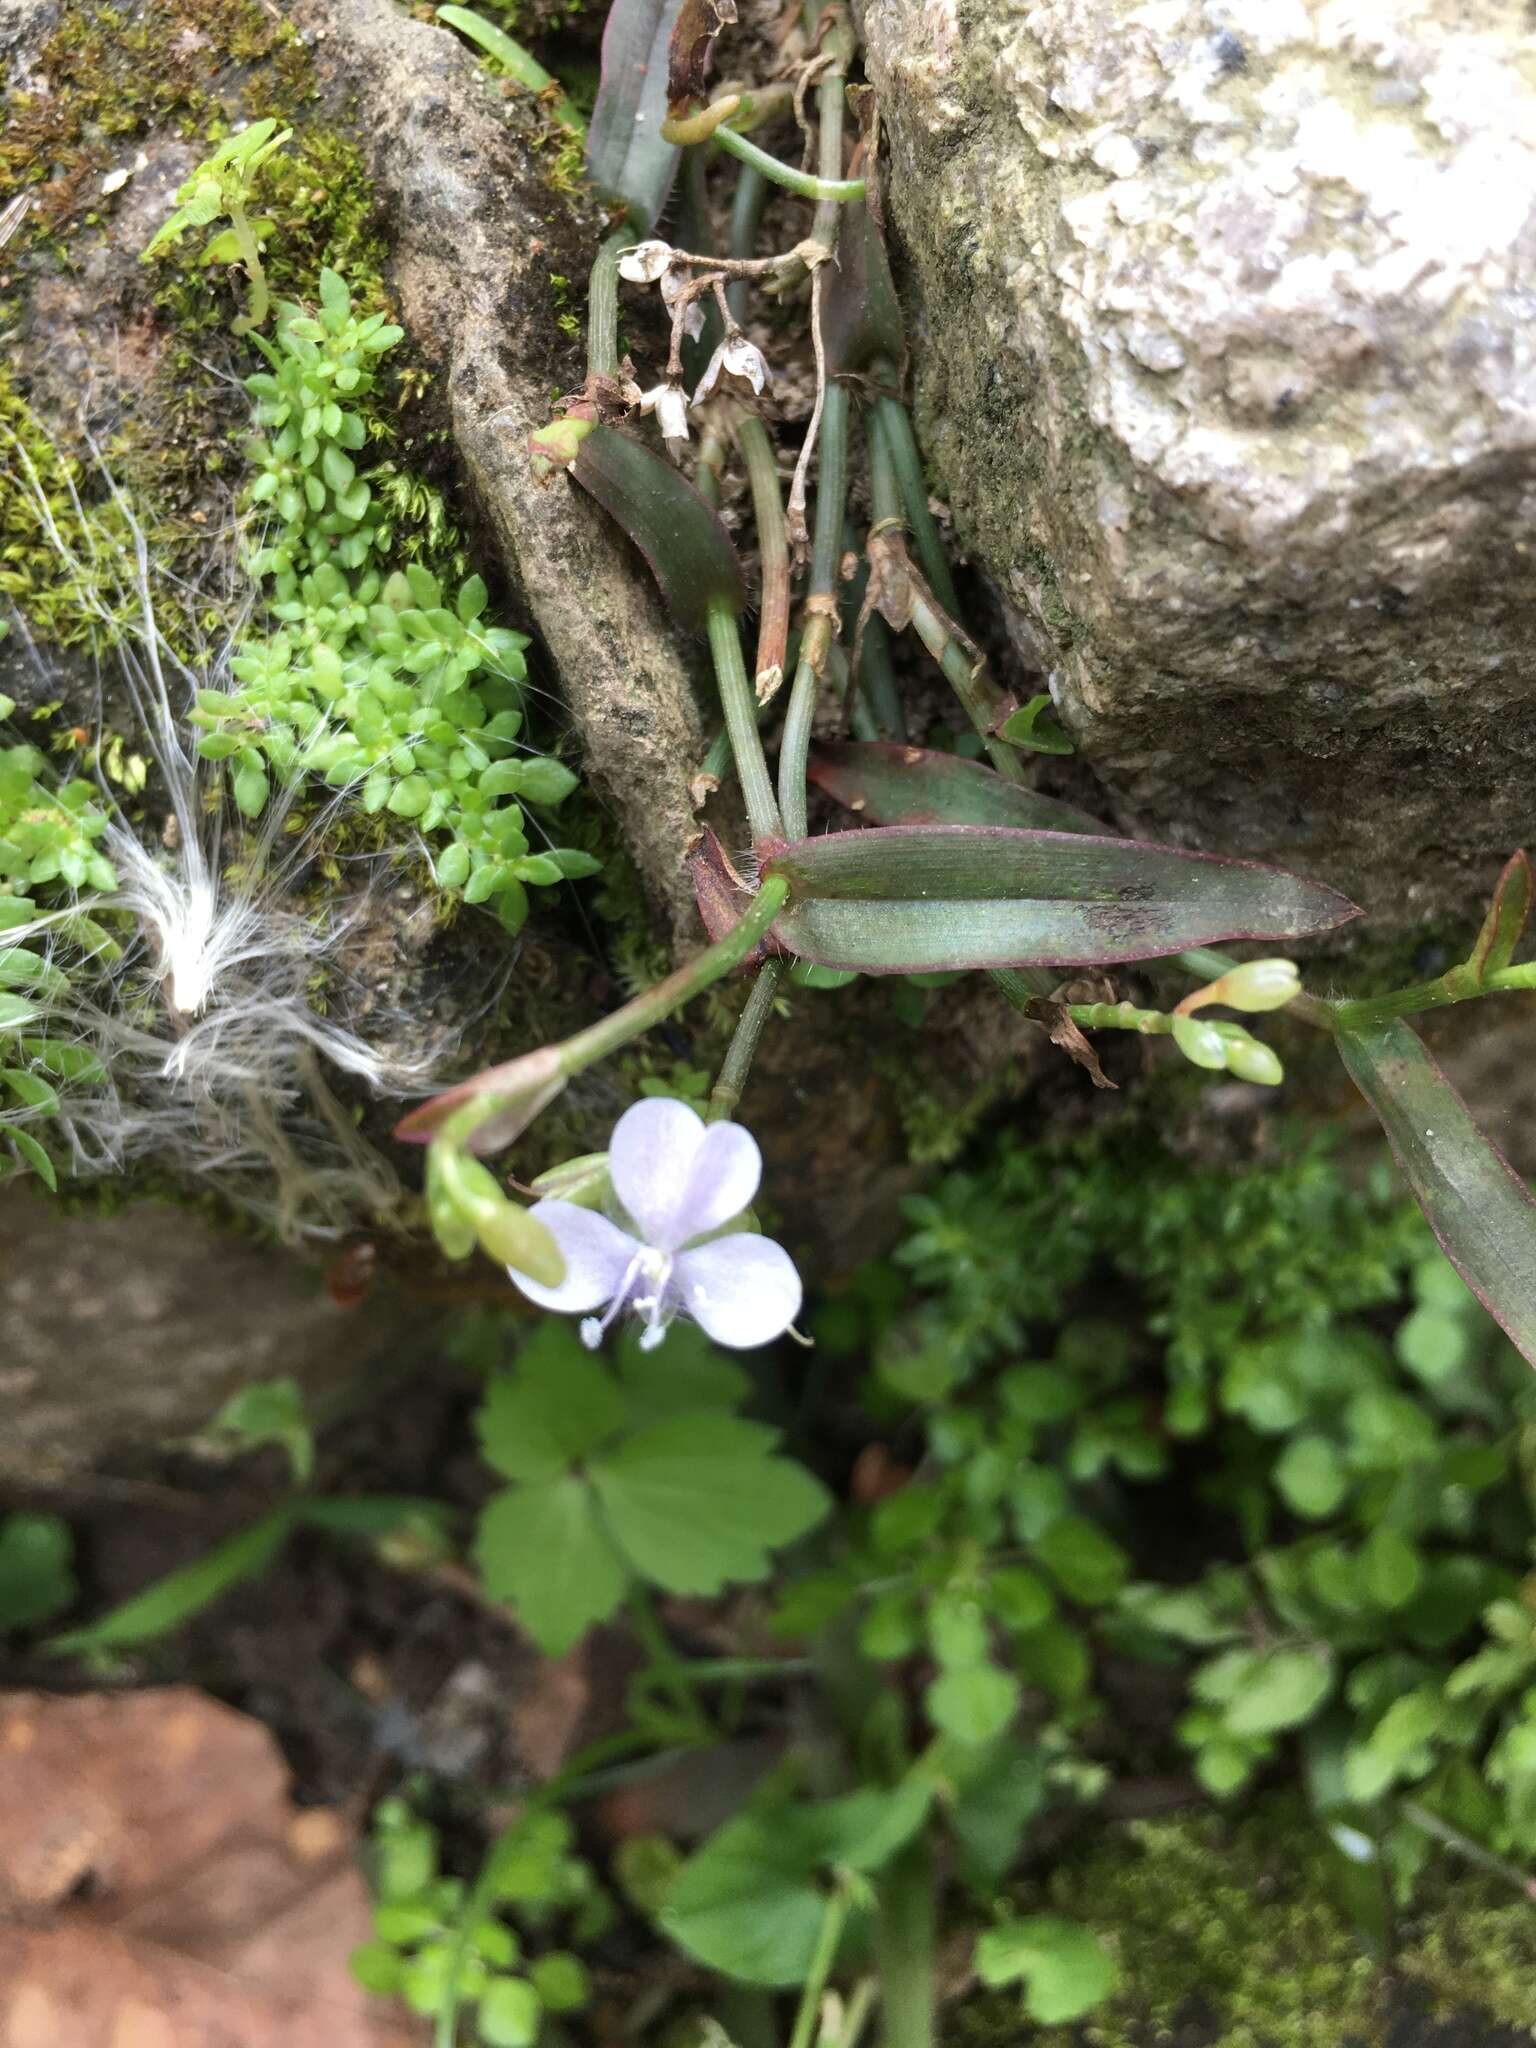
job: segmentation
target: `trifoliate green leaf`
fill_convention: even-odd
[[[670,1887],[660,1918],[664,1930],[687,1952],[708,1967],[751,1983],[773,1986],[798,1985],[808,1973],[825,1911],[825,1896],[814,1878],[815,1866],[801,1842],[770,1817],[747,1814],[723,1827],[689,1860]]]
[[[801,1466],[774,1454],[778,1433],[762,1425],[724,1416],[700,1413],[675,1416],[643,1430],[592,1464],[591,1475],[618,1545],[643,1576],[669,1591],[713,1594],[728,1582],[757,1580],[767,1575],[770,1551],[803,1535],[825,1515],[831,1502],[819,1482]]]
[[[621,1603],[628,1578],[624,1564],[598,1518],[591,1493],[578,1477],[567,1476],[509,1488],[490,1502],[480,1516],[474,1553],[487,1593],[509,1602],[546,1655],[558,1656],[571,1647],[591,1625],[607,1619]]]
[[[604,1364],[584,1348],[569,1325],[551,1320],[544,1322],[519,1355],[514,1373],[494,1380],[476,1419],[484,1457],[501,1472],[513,1480],[538,1481],[561,1475],[622,1428],[626,1419],[625,1399]]]
[[[976,1946],[976,1970],[984,1983],[994,1988],[1017,1982],[1025,1984],[1025,2012],[1039,2025],[1059,2025],[1083,2016],[1111,1992],[1117,1980],[1117,1965],[1089,1929],[1056,1915],[1042,1915],[1006,1923],[981,1935]]]

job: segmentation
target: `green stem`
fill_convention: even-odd
[[[777,667],[781,677],[786,654],[790,604],[790,564],[787,526],[775,450],[764,421],[758,414],[743,412],[735,423],[734,434],[746,466],[752,496],[761,567],[761,599],[754,683],[760,697],[764,693],[764,677]]]
[[[718,1734],[700,1703],[689,1679],[686,1661],[678,1655],[666,1634],[647,1588],[637,1584],[630,1593],[629,1608],[632,1622],[650,1661],[649,1672],[702,1744],[714,1741]]]
[[[946,621],[924,597],[916,596],[911,607],[912,624],[922,642],[938,662],[966,714],[983,743],[995,768],[1012,782],[1023,783],[1027,777],[1018,752],[996,737],[996,729],[1008,714],[1009,701],[990,677],[984,664],[955,638]]]
[[[784,970],[783,959],[775,957],[763,963],[737,1022],[733,1035],[710,1095],[706,1121],[713,1122],[729,1118],[739,1103],[761,1034],[772,1011]]]
[[[841,2028],[830,2048],[857,2048],[879,1995],[878,1980],[871,1975],[860,1980],[848,2000]]]
[[[1463,964],[1430,981],[1411,985],[1378,997],[1351,1000],[1334,1005],[1334,1015],[1339,1025],[1363,1026],[1388,1018],[1403,1016],[1479,998],[1488,994],[1526,990],[1536,987],[1536,963],[1525,963],[1481,976],[1469,965]]]
[[[952,617],[959,616],[958,600],[939,530],[929,505],[927,482],[908,411],[898,399],[882,394],[874,398],[873,411],[880,430],[885,436],[921,568],[939,604]],[[883,362],[873,366],[876,380],[894,382],[894,372]]]
[[[743,166],[736,184],[729,223],[727,248],[730,256],[737,259],[750,259],[755,248],[768,193],[768,181],[756,167]],[[745,323],[749,302],[750,284],[746,278],[735,278],[726,285],[726,298],[733,317],[740,325]]]
[[[801,171],[782,162],[727,125],[715,130],[713,141],[743,163],[756,170],[765,178],[804,198],[839,203],[858,201],[865,197],[866,185],[863,179],[826,179]]]
[[[756,699],[745,669],[736,615],[729,605],[717,598],[708,607],[709,638],[728,736],[754,839],[782,837],[783,828],[758,730]]]
[[[790,2037],[789,2048],[812,2048],[816,2033],[820,2002],[837,1955],[847,1917],[849,1904],[846,1889],[840,1885],[827,1897],[817,1942]]]
[[[590,271],[587,334],[589,375],[617,376],[619,367],[618,318],[619,251],[632,244],[634,237],[627,227],[612,232],[600,246]]]
[[[842,183],[844,114],[847,72],[856,48],[856,37],[841,8],[837,9],[821,41],[821,52],[832,59],[818,83],[818,175],[827,195],[819,202],[813,222],[812,238],[830,253],[835,251],[840,225],[840,198],[830,196]]]
[[[1127,1001],[1116,1004],[1075,1004],[1066,1006],[1068,1016],[1081,1027],[1089,1029],[1119,1029],[1135,1031],[1143,1035],[1169,1035],[1174,1027],[1171,1014],[1158,1011],[1138,1009]]]
[[[931,1850],[921,1837],[893,1859],[878,1879],[876,1950],[880,1968],[882,2011],[882,2048],[934,2048],[936,1916],[935,1892]]]
[[[658,983],[594,1025],[566,1040],[559,1048],[559,1071],[567,1079],[605,1058],[660,1021],[729,972],[752,951],[782,911],[790,890],[783,876],[767,876],[740,921],[718,941]]]
[[[437,2012],[434,2029],[434,2048],[455,2048],[462,1978],[472,1950],[474,1929],[487,1917],[493,1903],[496,1859],[501,1836],[497,1835],[489,1846],[462,1912],[456,1933],[443,1996]]]
[[[259,241],[242,206],[237,201],[230,204],[230,218],[242,261],[247,272],[250,288],[246,312],[232,323],[232,331],[237,335],[243,335],[265,323],[270,307],[270,294],[260,252]]]
[[[806,623],[779,752],[779,801],[788,837],[798,840],[807,833],[806,766],[822,665],[827,647],[835,632],[836,604],[847,481],[849,395],[846,386],[834,381],[825,390],[817,483],[815,527]]]
[[[1058,974],[1048,969],[1024,967],[990,970],[990,977],[1013,1006],[1021,1012],[1027,1013],[1032,1001],[1038,998],[1049,997],[1059,981]]]
[[[904,408],[891,399],[876,398],[868,422],[872,509],[876,527],[899,520],[905,513],[934,602],[914,593],[911,616],[913,627],[946,676],[997,771],[1016,784],[1024,785],[1028,778],[1019,752],[995,736],[1012,703],[991,679],[984,665],[956,639],[948,623],[955,615],[955,596],[936,526],[927,510],[926,489],[918,463],[913,489],[897,460],[893,418],[901,421],[914,463],[918,460]],[[927,545],[913,506],[919,499],[929,540]]]
[[[904,715],[894,670],[889,626],[879,611],[871,611],[865,619],[860,644],[855,705],[864,704],[872,728],[867,734],[856,730],[856,737],[903,741],[906,736]],[[843,634],[851,647],[868,588],[869,572],[867,559],[860,554],[858,537],[850,521],[845,519],[843,542],[845,555],[856,558],[858,565],[853,576],[843,586]]]
[[[1398,1808],[1404,1818],[1478,1867],[1512,1884],[1529,1900],[1536,1900],[1536,1880],[1529,1872],[1488,1850],[1485,1846],[1445,1821],[1418,1802],[1404,1799]]]

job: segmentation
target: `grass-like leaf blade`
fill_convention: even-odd
[[[1480,980],[1509,966],[1515,949],[1524,933],[1531,909],[1533,882],[1531,860],[1522,848],[1511,856],[1501,873],[1491,902],[1468,961]]]
[[[45,1647],[52,1653],[66,1655],[135,1648],[170,1633],[236,1586],[263,1573],[276,1556],[294,1525],[293,1509],[285,1506],[226,1540],[187,1567],[167,1575],[88,1626],[49,1639]]]
[[[1536,1365],[1536,1200],[1497,1146],[1477,1125],[1466,1105],[1410,1025],[1396,1018],[1338,1029],[1337,1040],[1346,1069],[1383,1124],[1404,1175],[1448,1257],[1527,1360]]]
[[[818,965],[876,973],[1103,964],[1162,956],[1225,939],[1291,940],[1325,931],[1360,913],[1341,894],[1281,870],[1142,842],[1058,832],[944,825],[879,828],[796,841],[776,852],[764,868],[789,880],[793,899],[774,931],[787,948]]]
[[[602,40],[600,85],[588,133],[587,164],[590,177],[598,189],[623,201],[640,237],[653,228],[670,191],[679,158],[679,148],[662,140],[661,125],[667,114],[668,61],[670,42],[683,0],[612,0]]]

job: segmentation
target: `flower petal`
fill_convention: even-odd
[[[628,1234],[596,1212],[565,1201],[550,1199],[537,1203],[530,1214],[549,1229],[566,1261],[566,1277],[558,1287],[546,1287],[509,1268],[510,1277],[527,1298],[546,1309],[569,1313],[581,1313],[607,1304],[619,1291],[640,1247]]]
[[[673,251],[669,244],[659,239],[650,239],[631,246],[619,253],[618,274],[629,282],[653,283],[663,276],[672,261]]]
[[[684,1240],[672,1233],[706,1135],[706,1125],[689,1106],[672,1098],[652,1097],[636,1102],[621,1116],[612,1133],[609,1150],[610,1177],[614,1193],[645,1243],[666,1251],[674,1250]]]
[[[673,1219],[675,1247],[724,1227],[749,1207],[761,1181],[761,1155],[754,1137],[741,1125],[723,1122],[707,1126]]]
[[[737,1233],[682,1252],[675,1258],[671,1285],[680,1309],[697,1321],[711,1339],[724,1347],[746,1349],[771,1342],[787,1329],[800,1309],[803,1288],[790,1255],[776,1242],[748,1233]]]

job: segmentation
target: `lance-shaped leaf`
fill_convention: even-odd
[[[600,85],[588,135],[587,166],[594,185],[623,201],[640,237],[649,232],[658,219],[675,175],[680,150],[662,139],[661,126],[667,115],[668,52],[683,0],[612,0],[602,40]]]
[[[810,764],[809,778],[834,798],[872,823],[887,825],[998,825],[1024,829],[1109,835],[1105,824],[1066,804],[1011,783],[982,763],[951,754],[891,742],[830,744],[816,749]]]
[[[711,604],[723,600],[739,616],[747,597],[734,548],[720,518],[681,473],[659,453],[610,426],[600,423],[582,440],[570,473],[622,527],[643,553],[670,609],[684,624],[703,633]]]
[[[1293,939],[1327,930],[1360,913],[1345,897],[1279,869],[1130,840],[996,827],[913,826],[840,833],[795,842],[775,852],[764,869],[791,882],[791,904],[773,929],[786,946],[817,964],[876,973],[1048,965],[1094,965],[1157,957],[1225,938]]]
[[[1468,961],[1479,981],[1509,966],[1515,949],[1524,933],[1531,909],[1533,878],[1529,855],[1522,849],[1512,855],[1501,873],[1489,908]]]
[[[1467,1107],[1414,1030],[1403,1020],[1395,1018],[1337,1029],[1337,1042],[1348,1072],[1383,1124],[1405,1177],[1449,1258],[1524,1356],[1536,1365],[1536,1201],[1497,1146],[1477,1125]]]

